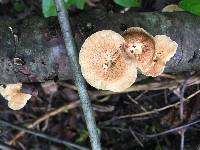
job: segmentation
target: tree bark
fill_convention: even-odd
[[[31,17],[21,21],[0,17],[0,70],[1,74],[0,79],[0,83],[4,84],[20,82],[43,82],[49,80],[56,80],[54,79],[64,80],[71,79],[71,75],[66,52],[64,49],[64,45],[58,25],[54,18],[46,19],[38,17]],[[78,51],[85,39],[91,34],[100,30],[111,29],[121,34],[127,27],[138,26],[143,28],[153,35],[164,34],[170,37],[178,43],[179,47],[175,55],[167,64],[164,72],[178,73],[188,71],[196,71],[200,70],[200,30],[199,26],[200,22],[200,17],[183,12],[171,13],[160,13],[156,12],[150,13],[128,13],[123,14],[109,13],[100,9],[84,11],[71,17],[71,24]]]

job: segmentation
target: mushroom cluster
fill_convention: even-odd
[[[130,87],[135,81],[137,77],[137,68],[143,75],[155,77],[161,74],[164,70],[167,61],[169,61],[174,55],[178,46],[176,42],[171,40],[170,38],[165,35],[157,35],[154,37],[142,28],[136,27],[129,28],[121,35],[111,30],[104,30],[96,32],[86,39],[81,48],[79,55],[79,61],[81,68],[83,76],[90,85],[98,89],[107,90],[118,92],[122,91]]]
[[[22,83],[18,83],[14,84],[8,84],[4,86],[2,84],[0,87],[0,93],[7,101],[8,99],[8,107],[14,110],[18,110],[24,107],[29,99],[31,98],[31,95],[29,94],[23,93],[20,91],[22,86]]]

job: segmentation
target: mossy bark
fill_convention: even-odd
[[[38,17],[31,17],[19,22],[13,19],[11,19],[0,17],[0,70],[1,74],[0,79],[1,84],[20,82],[43,82],[49,80],[57,79],[62,80],[71,79],[71,74],[68,65],[68,61],[66,52],[64,49],[64,44],[57,22],[51,21],[57,18],[46,19]],[[169,36],[178,43],[179,47],[175,55],[167,64],[165,71],[173,73],[180,73],[186,71],[196,71],[200,70],[200,30],[199,26],[200,22],[200,17],[183,12],[171,13],[160,13],[156,12],[152,13],[126,13],[124,14],[108,13],[99,9],[96,10],[84,11],[71,17],[71,24],[78,51],[85,39],[91,34],[100,30],[110,29],[120,33],[128,27],[134,26],[138,26],[143,28],[153,35],[162,34]]]

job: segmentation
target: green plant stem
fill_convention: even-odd
[[[65,44],[67,52],[69,59],[69,64],[72,71],[73,78],[78,90],[82,108],[83,110],[87,126],[89,133],[91,144],[93,150],[101,150],[101,147],[99,135],[97,131],[96,123],[93,114],[94,114],[92,108],[91,103],[86,87],[85,82],[82,76],[79,64],[78,63],[76,49],[69,21],[68,11],[65,11],[64,5],[64,1],[62,0],[55,0],[58,16],[59,21]]]

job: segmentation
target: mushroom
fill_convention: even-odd
[[[20,90],[22,86],[22,83],[17,83],[15,84],[10,84],[4,85],[7,87],[1,86],[0,87],[0,93],[7,101],[8,99],[8,107],[14,110],[18,110],[24,107],[29,99],[31,98],[31,95],[30,94],[22,93]]]
[[[86,39],[80,51],[79,56],[79,62],[81,66],[81,70],[84,77],[89,84],[94,87],[98,89],[107,90],[118,92],[122,91],[131,86],[131,84],[135,82],[137,76],[137,72],[136,67],[140,69],[141,73],[145,75],[154,77],[160,75],[164,70],[167,61],[175,54],[178,44],[165,35],[157,35],[154,37],[142,28],[136,27],[131,27],[126,30],[122,35],[110,30],[103,30],[95,33]]]
[[[162,12],[171,12],[184,11],[184,10],[177,5],[175,4],[171,4],[166,6],[162,9]]]
[[[131,86],[135,82],[137,75],[137,71],[135,62],[128,58],[125,52],[124,54],[123,46],[125,42],[123,37],[119,34],[113,31],[109,30],[103,30],[95,33],[86,39],[81,48],[79,55],[79,61],[81,69],[83,76],[90,85],[98,89],[114,91],[115,92],[119,92],[124,90]]]
[[[126,43],[125,46],[125,50],[127,54],[131,57],[136,60],[137,66],[140,70],[143,75],[155,77],[161,74],[164,70],[167,61],[169,61],[171,57],[175,54],[177,47],[178,46],[176,42],[171,40],[169,36],[163,35],[157,35],[154,37],[148,33],[148,32],[141,28],[137,27],[131,27],[126,30],[122,35],[124,38]]]
[[[153,63],[151,63],[155,54],[155,42],[153,36],[151,36],[148,32],[143,29],[139,27],[130,27],[132,28],[128,28],[122,35],[124,38],[126,43],[125,46],[125,50],[128,55],[134,60],[136,60],[137,66],[140,70],[142,72],[146,72],[151,69],[152,64]]]
[[[157,35],[154,37],[155,43],[155,55],[153,61],[153,65],[150,70],[144,73],[145,75],[150,76],[156,77],[157,76],[161,74],[164,70],[165,66],[167,62],[168,61],[169,61],[171,57],[173,57],[176,52],[178,45],[176,42],[171,40],[171,38],[165,35]]]

